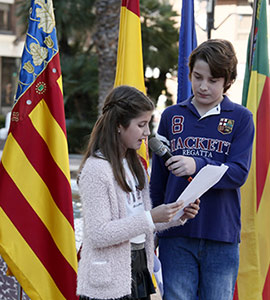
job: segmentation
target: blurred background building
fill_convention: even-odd
[[[210,38],[222,38],[230,40],[235,47],[239,61],[238,68],[238,77],[236,82],[229,91],[229,95],[233,101],[241,103],[241,97],[244,73],[245,69],[247,43],[252,21],[252,0],[194,0],[195,6],[195,19],[198,44]],[[16,14],[16,4],[17,0],[0,0],[0,115],[6,115],[11,109],[16,88],[21,54],[23,50],[24,39],[18,37],[20,28]],[[176,102],[177,86],[177,77],[170,74],[167,80],[167,84],[168,88],[173,95],[174,102]],[[180,26],[180,19],[182,0],[169,0],[179,15],[177,24]]]
[[[17,82],[17,75],[24,42],[17,39],[18,33],[18,28],[16,16],[15,11],[15,5],[14,0],[1,0],[0,3],[0,113],[5,114],[10,111],[12,105]]]
[[[234,45],[238,60],[238,65],[237,69],[238,73],[237,79],[227,93],[231,100],[240,104],[242,100],[242,91],[245,69],[247,45],[252,22],[252,14],[253,10],[252,8],[253,0],[194,0],[194,4],[197,41],[197,45],[210,38],[220,38],[229,40]],[[172,77],[168,81],[168,85],[170,86],[171,92],[176,98],[177,92],[177,78]],[[182,1],[178,0],[173,0],[175,10],[181,13],[181,5]],[[270,9],[268,5],[268,19],[270,14]],[[270,50],[270,40],[268,37],[269,47]],[[179,25],[180,23],[180,16],[179,18]],[[268,35],[269,33],[269,26],[268,28]]]

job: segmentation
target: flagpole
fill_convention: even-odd
[[[18,294],[17,292],[18,296],[17,294],[17,300],[22,300],[22,289],[20,284],[18,282],[17,287]]]
[[[249,61],[248,68],[249,66],[249,71],[251,71],[252,64],[253,50],[254,38],[255,34],[256,16],[257,10],[258,0],[254,0],[253,5],[252,23],[251,32],[250,44]]]

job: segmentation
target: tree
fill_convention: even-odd
[[[68,119],[67,126],[69,148],[70,152],[79,152],[83,147],[86,139],[85,136],[89,134],[97,117],[98,85],[98,73],[97,56],[94,50],[94,45],[92,37],[93,28],[95,23],[94,4],[96,0],[53,0],[54,8],[61,65],[63,82],[64,97],[66,118]],[[16,2],[17,14],[20,18],[22,26],[22,34],[25,34],[28,25],[26,21],[30,5],[30,1],[21,0]]]
[[[56,24],[62,71],[66,118],[68,119],[67,127],[70,152],[79,152],[83,148],[86,138],[89,134],[101,108],[106,95],[113,86],[115,76],[121,0],[53,0],[55,11]],[[161,71],[158,78],[146,78],[147,93],[155,101],[164,89],[168,99],[170,97],[165,85],[167,73],[177,71],[178,53],[178,32],[175,19],[176,14],[167,0],[141,0],[140,5],[142,28],[142,38],[144,67],[157,68]],[[27,24],[26,20],[30,5],[30,1],[16,0],[17,8],[25,34]]]
[[[179,33],[176,22],[177,13],[173,11],[170,3],[166,0],[161,1],[155,0],[142,0],[141,3],[142,29],[143,52],[144,64],[145,68],[150,67],[151,69],[158,68],[160,72],[159,78],[146,78],[146,82],[147,92],[152,98],[156,100],[163,90],[164,90],[168,99],[171,100],[171,95],[168,93],[166,85],[166,77],[167,73],[173,73],[177,71],[178,59],[178,45]]]
[[[96,30],[93,37],[98,57],[99,81],[99,112],[101,112],[101,108],[106,95],[113,86],[114,82],[116,67],[116,62],[118,41],[119,23],[120,10],[121,0],[97,0],[95,5],[96,11]]]
[[[169,1],[165,0],[161,1],[157,0],[141,0],[140,4],[140,8],[142,24],[142,37],[143,51],[144,67],[148,66],[152,68],[158,67],[160,74],[158,78],[148,78],[146,81],[147,92],[150,97],[156,100],[164,89],[166,92],[167,98],[171,99],[171,95],[168,92],[165,84],[167,73],[177,71],[178,55],[178,43],[179,35],[175,19],[177,13],[173,11]],[[121,0],[97,0],[95,5],[97,18],[96,27],[96,32],[94,36],[94,40],[99,62],[99,112],[100,112],[105,96],[113,86],[115,75],[116,62],[118,38],[120,8]]]

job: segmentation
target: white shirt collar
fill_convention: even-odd
[[[221,112],[221,107],[220,102],[219,104],[208,111],[202,116],[201,115],[200,120],[206,117],[213,115],[219,115]]]

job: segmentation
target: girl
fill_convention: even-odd
[[[194,218],[199,209],[199,200],[185,209],[185,214],[177,221],[171,221],[176,212],[182,207],[183,203],[175,203],[164,205],[151,209],[148,187],[148,179],[136,151],[140,148],[143,140],[150,134],[149,125],[154,106],[151,100],[137,89],[127,86],[121,86],[112,90],[105,100],[102,113],[94,126],[86,153],[82,163],[82,168],[79,180],[79,189],[82,202],[84,225],[84,234],[78,272],[78,284],[77,291],[81,300],[86,299],[149,299],[154,290],[151,278],[154,248],[153,243],[153,232],[157,230],[182,225],[186,219]]]

